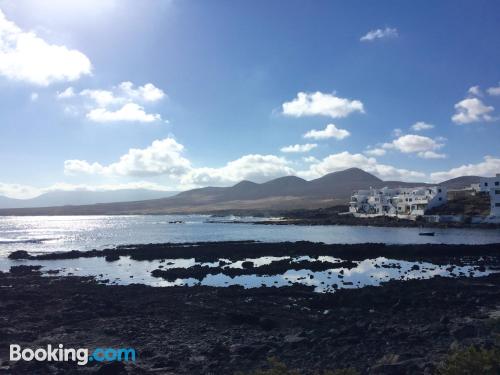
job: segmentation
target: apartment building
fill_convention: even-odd
[[[405,188],[389,188],[385,187],[380,189],[359,190],[352,195],[349,205],[349,212],[357,214],[398,216],[396,215],[413,216],[423,216],[427,210],[446,203],[447,199],[447,193],[446,188],[439,186],[429,187],[425,187]]]

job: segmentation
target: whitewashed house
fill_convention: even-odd
[[[486,221],[495,222],[500,222],[500,174],[496,174],[496,177],[488,177],[480,179],[479,188],[478,188],[480,192],[489,193],[490,199],[490,215]]]
[[[397,216],[410,216],[414,217],[424,215],[426,210],[442,205],[447,202],[447,195],[446,188],[439,186],[433,187],[397,188],[393,189],[385,187],[380,189],[359,190],[352,195],[349,205],[349,211],[357,216],[371,215],[376,216],[380,215]]]

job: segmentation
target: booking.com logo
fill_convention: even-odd
[[[16,344],[10,344],[10,361],[22,361],[56,362],[75,362],[81,366],[93,361],[100,362],[110,362],[114,361],[135,362],[136,358],[136,354],[135,349],[129,348],[96,348],[89,354],[89,349],[85,348],[64,348],[63,344],[54,347],[50,344],[45,348],[38,348],[34,349],[28,348],[21,348],[21,346]]]

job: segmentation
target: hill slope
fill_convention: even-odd
[[[406,187],[428,185],[424,183],[412,183],[396,181],[384,181],[358,168],[351,168],[343,171],[334,172],[317,179],[309,181],[293,176],[282,177],[260,184],[248,181],[242,181],[232,187],[209,187],[189,190],[168,198],[125,202],[64,207],[33,208],[0,210],[0,215],[24,215],[107,214],[129,214],[190,213],[214,212],[228,210],[281,210],[301,208],[313,208],[326,207],[346,203],[353,191],[360,189],[388,187]],[[456,188],[470,185],[471,181],[475,182],[478,177],[462,177],[443,182],[444,185]]]
[[[16,199],[0,196],[0,208],[18,208],[43,207],[73,205],[87,205],[101,203],[105,203],[122,202],[155,199],[170,197],[178,193],[176,192],[159,191],[143,189],[123,189],[112,191],[55,191],[42,194],[37,197],[29,199]]]

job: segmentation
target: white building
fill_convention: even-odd
[[[500,174],[496,174],[496,177],[482,178],[480,179],[479,188],[479,192],[489,193],[490,199],[490,215],[487,221],[500,221]]]
[[[349,204],[349,212],[356,214],[366,215],[411,216],[419,216],[424,215],[426,210],[433,208],[446,203],[447,199],[447,195],[446,188],[438,186],[433,187],[399,188],[391,189],[386,187],[379,189],[360,190],[354,193]]]

